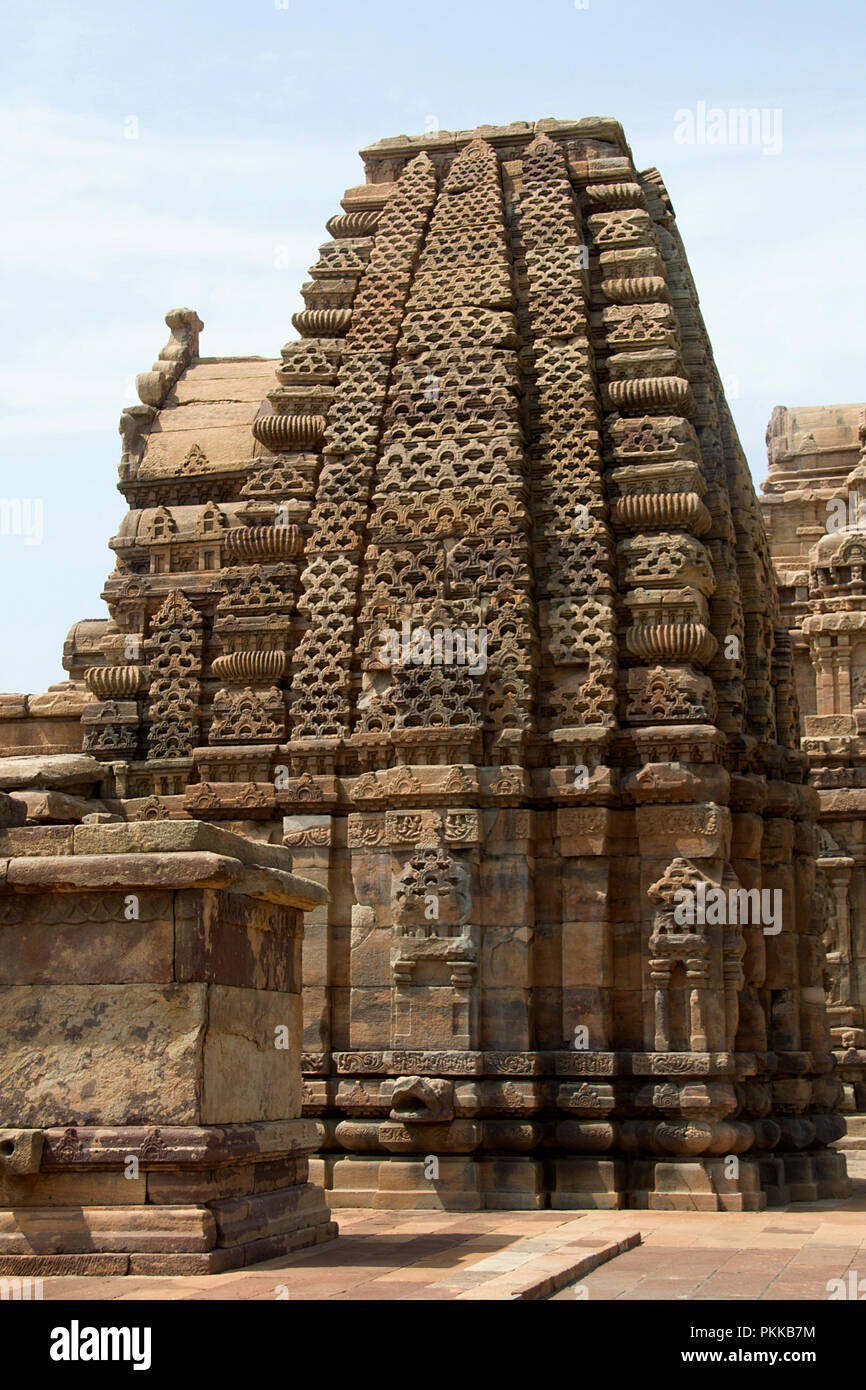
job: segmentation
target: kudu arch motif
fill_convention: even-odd
[[[296,871],[331,891],[307,922],[304,952],[306,1111],[320,1126],[318,1170],[332,1205],[442,1203],[460,1208],[634,1206],[748,1209],[845,1190],[844,1164],[828,1146],[841,1132],[822,989],[822,924],[813,913],[816,796],[804,784],[791,673],[761,513],[721,387],[670,202],[657,170],[637,171],[619,125],[594,118],[388,140],[363,151],[367,183],[347,191],[310,280],[270,391],[260,384],[273,365],[200,359],[196,315],[172,314],[172,341],[123,419],[121,486],[132,509],[113,545],[119,560],[105,593],[112,615],[83,666],[71,638],[67,665],[95,696],[84,713],[86,750],[117,771],[127,816],[193,816],[291,847]],[[781,893],[784,929],[770,936],[761,921],[681,924],[673,920],[676,885]],[[141,637],[140,685],[108,694],[106,671],[127,669],[117,637]],[[484,661],[465,635],[484,633]],[[383,632],[402,636],[389,658]],[[439,1158],[432,1187],[425,1155]]]

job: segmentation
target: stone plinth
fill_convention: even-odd
[[[335,1236],[321,1189],[308,1181],[308,1155],[318,1141],[314,1124],[300,1118],[301,964],[303,913],[327,898],[320,886],[291,874],[288,852],[194,821],[66,826],[0,830],[0,1026],[4,1039],[0,1085],[0,1273],[130,1273],[213,1272],[267,1259]]]

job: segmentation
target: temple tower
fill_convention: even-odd
[[[321,1126],[320,1175],[331,1203],[471,1208],[632,1206],[748,1209],[845,1191],[844,1164],[828,1146],[842,1131],[822,989],[823,947],[813,909],[816,794],[805,785],[790,656],[759,506],[716,370],[670,201],[657,170],[638,172],[618,123],[590,118],[388,139],[363,151],[366,183],[345,193],[279,363],[213,362],[198,355],[199,317],[183,309],[168,316],[172,337],[124,418],[121,487],[130,502],[106,596],[112,616],[86,668],[70,643],[69,672],[93,694],[83,713],[86,749],[105,767],[125,818],[192,817],[292,849],[295,871],[330,891],[308,918],[304,952],[306,1110]]]

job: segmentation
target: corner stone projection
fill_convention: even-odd
[[[848,1195],[844,1158],[830,1146],[845,1132],[824,996],[824,897],[816,880],[818,799],[800,743],[792,655],[759,506],[719,379],[669,198],[657,170],[637,171],[618,123],[590,118],[388,139],[362,151],[367,182],[345,192],[279,361],[201,358],[196,313],[169,312],[170,340],[121,419],[120,487],[131,508],[111,544],[118,559],[104,592],[111,619],[77,623],[63,651],[69,679],[40,697],[0,696],[0,783],[28,826],[11,830],[3,931],[15,942],[35,914],[37,934],[3,952],[24,971],[7,985],[20,1042],[1,1066],[28,1078],[26,1106],[10,1112],[44,1144],[30,1183],[67,1181],[69,1207],[87,1204],[85,1177],[63,1171],[62,1128],[105,1124],[112,1156],[125,1125],[192,1126],[166,1160],[166,1206],[149,1169],[136,1212],[146,1230],[171,1217],[209,1253],[243,1239],[260,1259],[268,1222],[222,1181],[240,1143],[245,1182],[277,1161],[276,1190],[296,1192],[306,1134],[259,1052],[287,987],[268,946],[291,929],[252,922],[261,898],[306,923],[303,945],[303,1114],[315,1124],[318,1153],[310,1168],[332,1207],[763,1209],[766,1204]],[[677,892],[699,886],[779,895],[781,925],[676,923]],[[136,1005],[102,1012],[88,1096],[51,1040],[59,1026],[41,984],[71,996],[85,1021],[105,994]],[[430,633],[485,634],[484,661],[383,660],[383,633]],[[254,865],[253,885],[284,875],[281,844],[311,888],[285,885],[285,899],[175,862],[221,855]],[[147,831],[203,834],[219,822],[236,848],[162,852]],[[126,843],[108,893],[74,866]],[[238,1113],[233,1083],[244,1056],[255,1057],[256,1116]],[[137,1018],[148,1017],[161,1057],[127,1057]],[[128,933],[118,903],[140,889],[149,927]],[[134,1116],[109,1054],[136,1072]],[[93,936],[88,977],[76,962],[75,931]]]

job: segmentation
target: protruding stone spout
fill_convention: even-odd
[[[396,1078],[392,1092],[390,1118],[404,1124],[435,1123],[454,1119],[453,1082],[440,1078],[412,1076]]]

